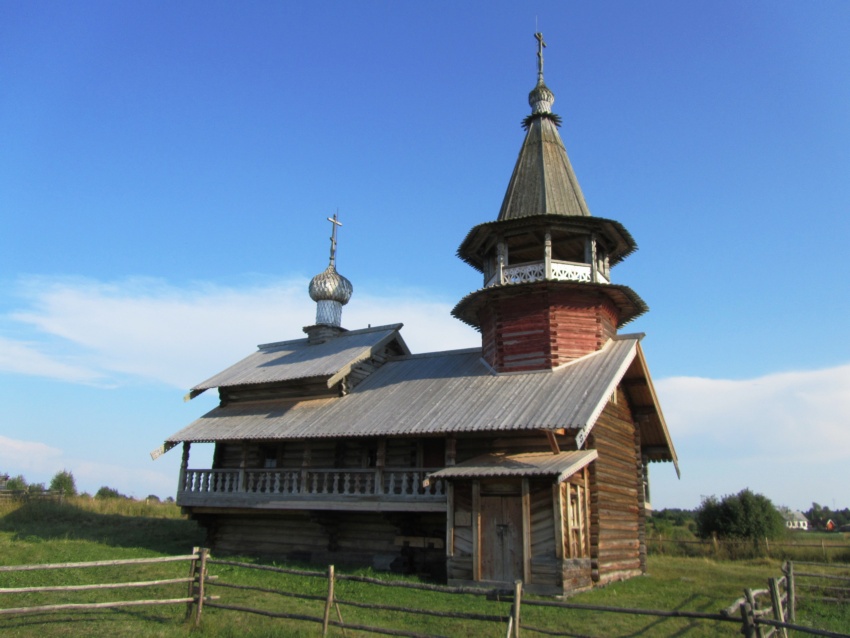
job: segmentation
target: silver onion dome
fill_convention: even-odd
[[[350,281],[336,271],[334,264],[330,263],[326,269],[311,280],[309,287],[309,295],[317,303],[316,320],[316,325],[323,325],[341,327],[342,306],[348,303],[354,290]]]
[[[333,301],[345,305],[351,298],[353,291],[353,287],[351,283],[348,279],[337,272],[333,264],[329,264],[327,268],[321,273],[315,276],[311,281],[309,287],[309,294],[312,300],[317,302],[324,301]]]

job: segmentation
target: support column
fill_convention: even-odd
[[[182,459],[180,469],[180,475],[178,483],[178,493],[185,491],[186,487],[186,482],[191,443],[187,441],[183,443]]]
[[[544,251],[544,279],[548,280],[552,280],[552,244],[551,233],[548,229],[545,234]]]

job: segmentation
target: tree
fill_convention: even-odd
[[[72,473],[66,470],[62,470],[54,475],[50,482],[49,487],[50,491],[61,491],[64,496],[77,496],[77,489],[75,484],[75,480]]]
[[[14,491],[23,491],[27,490],[28,484],[26,480],[23,475],[19,475],[12,478],[7,481],[7,489]]]
[[[713,496],[705,498],[696,512],[697,531],[699,536],[706,538],[715,534],[721,538],[743,538],[747,539],[776,538],[784,533],[784,520],[770,500],[762,495],[754,493],[747,488],[735,495],[728,495],[719,500]]]

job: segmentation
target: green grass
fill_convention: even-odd
[[[68,562],[183,554],[204,541],[195,524],[184,519],[174,505],[76,499],[63,504],[35,503],[24,506],[7,505],[0,507],[0,564]],[[318,636],[321,628],[315,624],[269,618],[209,608],[205,611],[201,629],[195,632],[184,620],[185,606],[169,606],[83,612],[0,617],[0,633],[4,636],[50,638],[55,636],[212,637]],[[740,596],[747,587],[764,587],[767,578],[781,573],[778,560],[762,559],[728,562],[702,558],[650,556],[648,575],[575,596],[569,601],[612,606],[716,613]],[[740,626],[685,619],[669,619],[523,606],[523,624],[578,635],[605,637],[648,636],[737,636]],[[337,582],[337,599],[429,609],[448,610],[508,616],[510,604],[477,596],[464,596],[376,586],[342,580]],[[0,587],[155,579],[187,575],[187,563],[124,568],[106,567],[91,569],[0,573]],[[462,637],[505,636],[505,624],[451,620],[340,606],[346,623],[388,626],[426,633]],[[208,570],[222,581],[325,596],[327,580],[214,565]],[[149,590],[62,594],[20,594],[0,596],[0,607],[184,595],[185,586],[171,586]],[[208,592],[222,597],[220,602],[321,617],[324,603],[212,586]],[[839,631],[850,625],[846,610],[833,607],[800,607],[799,622]],[[399,576],[357,570],[348,572],[398,581]],[[314,566],[286,565],[291,567],[322,570]],[[337,628],[330,635],[343,636]]]

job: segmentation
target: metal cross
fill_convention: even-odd
[[[547,46],[543,39],[543,34],[537,31],[534,35],[538,42],[538,50],[537,54],[538,60],[538,74],[541,81],[543,77],[543,49]]]
[[[326,219],[332,223],[332,234],[330,239],[331,243],[330,260],[330,264],[335,266],[335,257],[337,242],[336,235],[337,237],[337,227],[342,226],[342,223],[338,221],[338,210],[332,218],[328,218]]]

